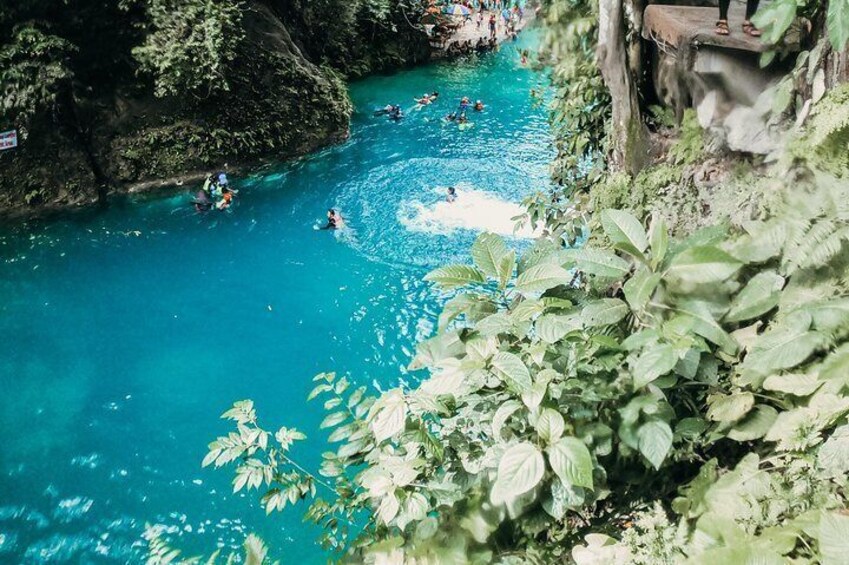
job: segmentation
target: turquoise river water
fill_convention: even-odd
[[[254,493],[231,495],[231,471],[200,468],[209,441],[230,427],[217,417],[237,399],[253,398],[265,427],[296,426],[309,436],[293,453],[306,467],[317,467],[326,434],[317,427],[324,414],[320,405],[305,402],[314,373],[333,370],[377,389],[420,378],[405,371],[416,341],[432,335],[441,297],[421,278],[430,268],[451,261],[469,261],[468,247],[482,229],[509,233],[523,195],[545,188],[552,151],[544,108],[534,103],[533,91],[544,87],[545,77],[521,66],[517,49],[534,41],[528,32],[518,43],[506,43],[498,53],[366,79],[350,86],[356,109],[350,141],[299,161],[270,168],[238,182],[239,203],[231,212],[198,215],[189,208],[187,194],[116,202],[108,209],[4,228],[0,236],[0,516],[0,563],[122,563],[143,561],[145,523],[164,525],[172,542],[190,554],[237,546],[249,531],[262,535],[283,563],[322,563],[327,558],[316,544],[317,529],[301,522],[301,508],[266,517]],[[465,94],[488,104],[484,113],[469,113],[475,127],[463,131],[441,120]],[[330,206],[341,208],[351,228],[346,234],[316,230]],[[397,101],[409,111],[399,124],[371,116],[374,107]],[[436,88],[440,101],[420,111],[412,109],[414,96]],[[446,185],[458,185],[460,199],[452,206],[443,202]],[[509,239],[516,246],[528,245],[526,235]]]

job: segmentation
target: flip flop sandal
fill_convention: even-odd
[[[760,37],[762,34],[762,32],[750,22],[744,22],[742,27],[744,33],[750,36],[755,37]]]
[[[718,35],[726,36],[730,34],[727,20],[718,20],[716,24],[715,33]]]

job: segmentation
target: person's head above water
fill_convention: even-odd
[[[439,95],[438,91],[434,91],[431,95],[431,98],[437,98]]]
[[[450,194],[452,195],[456,193],[455,187],[451,186],[449,186],[448,189],[448,194]]]
[[[335,209],[331,209],[333,208],[329,209],[328,210],[328,216],[335,216],[336,212]]]

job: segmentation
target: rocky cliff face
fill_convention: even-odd
[[[187,96],[181,100],[153,98],[152,89],[138,84],[121,86],[107,96],[91,97],[74,92],[77,110],[73,119],[80,123],[84,138],[63,132],[55,115],[35,122],[18,149],[0,153],[0,214],[16,215],[95,202],[107,192],[123,192],[135,187],[169,184],[182,177],[191,178],[227,163],[231,166],[252,165],[264,159],[280,160],[303,154],[346,138],[351,108],[343,79],[332,70],[312,63],[292,39],[283,21],[266,3],[254,1],[246,9],[244,23],[246,34],[230,76],[231,90],[225,94],[202,98]]]

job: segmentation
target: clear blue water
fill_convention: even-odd
[[[466,261],[476,230],[415,221],[420,211],[434,211],[445,185],[459,183],[462,199],[484,196],[489,201],[518,202],[526,193],[545,187],[551,151],[544,109],[533,105],[530,91],[543,83],[544,77],[520,66],[516,49],[533,41],[529,36],[493,55],[370,78],[350,86],[356,109],[350,141],[295,163],[277,166],[240,181],[239,205],[231,212],[199,216],[190,211],[186,194],[115,203],[110,209],[6,228],[0,239],[0,425],[0,563],[117,563],[141,561],[143,548],[140,535],[146,522],[167,525],[175,543],[191,553],[238,545],[248,531],[259,532],[285,563],[320,563],[326,558],[314,541],[318,532],[293,511],[266,518],[254,494],[231,496],[230,472],[199,468],[209,440],[229,428],[217,416],[237,399],[254,398],[266,427],[296,426],[310,436],[294,454],[306,466],[315,468],[323,449],[322,408],[305,402],[313,374],[330,369],[377,388],[417,379],[405,370],[416,341],[431,335],[440,297],[420,279],[429,268],[450,261]],[[396,123],[370,116],[373,108],[395,100],[412,107],[412,97],[434,88],[442,92],[439,102]],[[439,120],[464,95],[486,101],[487,111],[472,116],[476,127],[464,132]],[[344,236],[314,229],[330,206],[342,208],[352,229]]]

